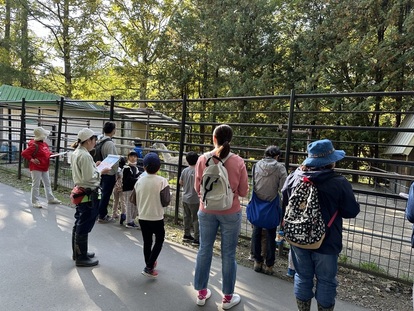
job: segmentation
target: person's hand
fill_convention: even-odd
[[[98,166],[99,166],[102,161],[98,161],[95,163],[97,167]]]
[[[40,162],[37,158],[33,158],[29,161],[37,165],[41,164],[40,163]]]

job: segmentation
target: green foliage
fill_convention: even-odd
[[[343,264],[347,264],[351,263],[351,262],[348,256],[344,255],[345,254],[340,254],[339,257],[338,262],[339,260],[339,263]]]
[[[384,269],[380,267],[374,262],[361,262],[359,265],[362,269],[378,273],[382,273],[385,274],[385,270]]]

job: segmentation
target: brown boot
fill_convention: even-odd
[[[311,309],[311,300],[306,301],[302,301],[298,299],[296,299],[297,304],[298,308],[298,311],[310,311]]]
[[[262,270],[263,262],[259,262],[255,261],[254,264],[254,271],[257,272],[262,272]]]
[[[274,274],[273,267],[274,266],[265,266],[264,271],[264,273],[268,275],[272,275]]]
[[[318,311],[333,311],[334,309],[334,307],[335,305],[330,306],[332,307],[326,308],[322,307],[318,302]]]

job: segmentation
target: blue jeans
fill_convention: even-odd
[[[241,212],[227,215],[222,215],[208,214],[198,210],[199,225],[200,229],[200,245],[196,261],[194,284],[194,288],[197,290],[207,289],[208,284],[213,253],[213,248],[219,228],[220,228],[221,238],[222,279],[222,291],[224,295],[228,295],[233,294],[235,285],[237,268],[236,257],[236,250],[241,224],[242,215]]]
[[[313,251],[291,246],[292,252],[292,258],[296,271],[294,282],[294,293],[297,299],[303,301],[307,301],[315,297],[318,303],[325,308],[329,308],[335,304],[336,290],[338,284],[336,279],[338,264],[338,254],[323,254]],[[316,278],[316,287],[315,294],[313,293],[314,281],[314,275]]]
[[[99,219],[103,219],[108,213],[108,207],[107,209],[116,181],[116,175],[106,175],[106,174],[101,176],[101,185],[102,193],[100,202],[99,207]]]

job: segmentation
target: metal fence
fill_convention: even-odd
[[[174,199],[166,212],[177,220],[182,218],[180,204],[180,190],[177,186],[179,173],[182,168],[182,157],[190,150],[202,153],[212,149],[211,137],[212,131],[217,124],[224,123],[231,125],[234,131],[232,151],[243,157],[250,174],[252,165],[263,156],[264,149],[269,145],[279,145],[283,151],[282,160],[290,172],[306,158],[306,146],[310,141],[323,138],[330,138],[337,149],[345,149],[347,157],[339,162],[336,170],[348,178],[352,183],[356,197],[361,206],[361,213],[354,219],[344,221],[343,250],[340,256],[340,264],[410,282],[414,279],[412,258],[413,252],[409,239],[412,227],[404,217],[406,201],[399,193],[408,191],[408,187],[413,179],[410,140],[392,142],[399,132],[413,138],[414,128],[398,126],[400,121],[411,116],[411,100],[414,92],[330,94],[296,94],[292,91],[290,95],[255,97],[165,100],[155,101],[117,101],[113,98],[108,101],[94,101],[93,104],[102,104],[101,108],[96,108],[91,102],[73,102],[62,100],[45,107],[43,102],[0,102],[2,129],[0,157],[0,165],[15,167],[18,175],[27,173],[19,164],[20,152],[31,134],[28,124],[43,126],[52,131],[51,144],[54,151],[71,151],[70,143],[76,140],[78,128],[89,127],[100,133],[104,122],[110,119],[117,123],[117,133],[114,140],[123,156],[133,147],[131,141],[139,130],[144,152],[157,151],[164,161],[161,174],[169,178],[174,192]],[[54,168],[51,172],[55,184],[70,188],[72,184],[69,157],[64,157],[54,164]],[[247,238],[251,236],[251,227],[244,216],[241,235]],[[388,153],[389,147],[404,148],[406,155]],[[394,102],[399,102],[399,110],[386,109]],[[246,206],[249,198],[241,198],[242,208]],[[25,109],[35,109],[38,113],[27,114]],[[153,108],[124,108],[128,105],[137,107],[144,106]]]

